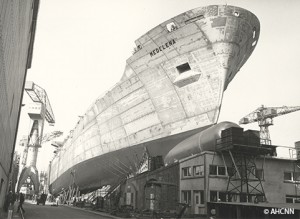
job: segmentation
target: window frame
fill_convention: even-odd
[[[228,167],[226,168],[225,166],[219,165],[211,165],[213,164],[209,165],[209,175],[214,176],[228,176]],[[225,174],[220,174],[220,170],[221,168],[223,169],[224,167]],[[212,169],[213,168],[215,169]],[[214,173],[215,172],[217,173]]]
[[[191,199],[192,201],[191,196],[191,190],[182,190],[181,193],[181,202],[184,203],[191,204]]]
[[[210,194],[210,202],[217,202],[218,200],[218,191],[215,191],[211,190],[209,196]],[[212,199],[212,197],[216,197],[216,199]],[[216,194],[211,194],[214,193]]]
[[[193,176],[204,176],[204,165],[195,165],[197,166],[193,166]],[[199,172],[196,172],[197,167],[199,167]],[[199,174],[196,174],[197,173]]]
[[[300,203],[300,196],[290,195],[286,195],[286,203],[291,203],[296,204]],[[288,199],[292,201],[293,202],[287,202]]]
[[[228,198],[227,193],[222,191],[218,191],[218,200],[220,200],[222,202],[227,202]],[[225,197],[225,200],[223,200],[222,201],[221,196],[222,195],[224,199]]]
[[[224,166],[219,166],[218,164],[217,169],[217,175],[222,176],[227,176],[228,175],[226,169],[226,167]],[[224,169],[223,168],[225,169],[221,171],[224,171],[224,174],[220,174],[220,169]]]
[[[217,169],[217,165],[209,165],[209,175],[217,175],[218,172],[217,171],[218,167]],[[213,168],[215,169],[212,169]]]
[[[283,175],[284,182],[300,182],[300,172],[296,172],[284,171],[284,177]],[[290,174],[290,175],[289,179],[286,179],[286,174]]]
[[[193,175],[192,171],[192,167],[190,166],[186,167],[182,167],[182,178],[192,177],[192,173]],[[186,172],[188,175],[185,175]],[[187,171],[188,172],[185,171],[186,169]]]

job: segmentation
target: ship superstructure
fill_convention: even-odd
[[[260,25],[256,16],[247,10],[235,6],[213,5],[190,10],[170,19],[152,29],[135,41],[136,47],[133,55],[127,60],[125,70],[122,78],[113,88],[97,99],[80,120],[52,162],[50,176],[51,192],[55,194],[68,187],[72,183],[78,184],[80,191],[88,191],[104,185],[112,184],[136,170],[136,163],[140,160],[145,148],[153,155],[160,155],[164,156],[177,144],[184,139],[216,123],[219,115],[223,93],[231,81],[252,53],[257,43],[260,31]]]

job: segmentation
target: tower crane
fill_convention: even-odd
[[[50,125],[54,125],[55,119],[49,100],[47,94],[45,90],[34,83],[30,81],[25,83],[25,90],[33,102],[29,107],[28,112],[30,119],[30,125],[31,129],[26,142],[25,149],[25,153],[24,166],[22,170],[19,178],[17,190],[19,191],[22,185],[29,176],[34,186],[35,193],[38,193],[39,187],[39,175],[37,170],[36,165],[38,150],[43,142],[50,140],[54,137],[62,134],[61,132],[51,133],[53,134],[43,136],[44,121],[46,120]]]
[[[262,106],[258,108],[249,114],[242,118],[239,122],[239,124],[247,124],[255,122],[258,122],[258,124],[260,128],[260,133],[261,143],[270,145],[271,143],[269,128],[268,127],[272,125],[273,125],[273,118],[286,114],[300,110],[300,106],[296,106],[290,107],[286,106],[278,107],[265,107],[263,104]]]

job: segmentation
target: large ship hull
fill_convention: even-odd
[[[63,147],[52,162],[50,176],[51,192],[55,194],[73,183],[79,186],[81,191],[87,191],[105,185],[115,183],[120,179],[133,172],[140,161],[145,147],[149,150],[152,156],[159,155],[165,156],[176,144],[193,134],[216,123],[219,115],[224,90],[249,57],[254,49],[258,39],[260,27],[259,22],[255,15],[244,9],[231,6],[218,6],[214,5],[194,9],[179,15],[155,27],[137,40],[135,53],[128,59],[122,79],[110,90],[94,102],[66,140]]]

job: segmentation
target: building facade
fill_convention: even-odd
[[[36,25],[37,15],[39,4],[39,0],[0,0],[0,84],[0,208],[2,207],[7,190],[12,188],[10,180],[13,167],[12,161],[13,161],[14,148],[16,143],[16,136],[17,132],[23,93],[27,70],[31,67],[33,47]]]
[[[145,172],[128,179],[123,183],[121,185],[116,195],[114,195],[118,197],[116,204],[120,208],[127,206],[134,210],[141,211],[145,210],[150,212],[162,212],[166,211],[175,213],[177,211],[179,196],[178,198],[179,184],[179,167],[178,163],[172,165],[154,170]]]
[[[199,215],[204,217],[210,215],[211,203],[230,203],[236,205],[241,204],[248,207],[260,203],[264,203],[273,204],[277,206],[296,203],[300,203],[300,169],[296,159],[285,159],[272,156],[257,156],[255,159],[255,167],[251,173],[248,172],[248,192],[247,189],[247,183],[243,182],[243,186],[241,187],[241,180],[229,181],[233,166],[230,154],[223,154],[207,151],[200,154],[189,157],[180,161],[179,167],[180,169],[180,202],[184,202],[189,203],[190,207],[189,206],[186,213]],[[237,160],[237,156],[233,155],[233,159]],[[260,193],[264,192],[265,197]],[[231,192],[233,195],[229,195]]]

